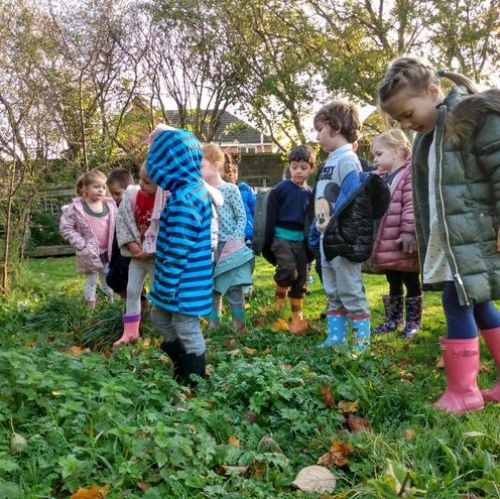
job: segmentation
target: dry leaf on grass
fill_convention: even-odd
[[[228,440],[228,444],[235,447],[239,448],[240,446],[240,442],[238,438],[234,436],[230,436]]]
[[[74,345],[70,347],[67,352],[71,355],[76,356],[78,356],[84,353],[89,353],[91,350],[88,348],[84,348],[82,349],[81,347]]]
[[[411,440],[415,438],[416,436],[416,432],[412,429],[408,428],[410,429],[406,429],[403,433],[404,438],[407,440]]]
[[[271,330],[274,332],[278,332],[289,331],[289,327],[287,321],[283,319],[277,319],[277,320],[273,322],[271,326]]]
[[[227,352],[230,356],[234,357],[240,354],[242,352],[238,349],[235,349]]]
[[[334,398],[330,389],[328,386],[321,386],[320,391],[326,408],[332,408],[334,405]]]
[[[340,441],[334,441],[331,446],[328,452],[326,453],[318,459],[317,464],[323,466],[330,467],[334,465],[339,467],[343,467],[349,463],[348,456],[352,455],[353,449],[351,446]]]
[[[369,420],[350,414],[347,419],[347,423],[348,427],[351,432],[355,432],[366,431],[371,429],[371,424]]]
[[[257,350],[252,348],[247,347],[243,347],[243,352],[246,354],[251,356],[256,354],[257,352]]]
[[[493,373],[493,369],[489,366],[484,364],[481,364],[480,367],[480,371],[488,374],[492,374]]]
[[[70,499],[101,499],[105,498],[108,492],[109,486],[107,485],[101,488],[96,487],[98,486],[93,485],[90,489],[83,488],[79,488],[77,492],[72,495]]]
[[[249,466],[235,466],[221,465],[220,468],[222,472],[226,475],[244,475],[248,472]]]
[[[339,401],[338,406],[339,411],[343,414],[355,413],[358,407],[358,401]]]
[[[306,492],[323,493],[333,492],[336,485],[336,480],[333,474],[327,469],[321,466],[314,465],[303,468],[292,483],[295,486],[302,491]]]

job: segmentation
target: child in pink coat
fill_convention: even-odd
[[[98,276],[103,292],[108,298],[112,298],[113,292],[106,282],[106,276],[111,256],[115,226],[116,204],[112,198],[106,196],[106,176],[98,170],[94,169],[81,176],[78,180],[76,186],[78,197],[74,199],[72,203],[64,207],[60,222],[60,231],[63,237],[76,249],[76,271],[85,275],[86,281],[84,292],[84,297],[89,308],[94,309],[96,301],[96,291]]]
[[[389,295],[383,296],[385,316],[384,322],[374,329],[374,333],[380,333],[396,331],[405,324],[401,335],[407,339],[413,336],[421,329],[422,296],[419,272],[419,265],[416,244],[411,185],[411,146],[405,134],[400,129],[393,129],[378,136],[373,140],[372,150],[379,173],[384,175],[391,192],[391,201],[388,209],[378,227],[371,257],[373,265],[379,270],[384,271],[390,288]],[[406,323],[403,322],[403,304],[406,312]],[[404,297],[403,284],[407,289]]]

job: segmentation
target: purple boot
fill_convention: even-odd
[[[382,297],[383,299],[384,309],[385,315],[384,322],[373,330],[374,334],[386,333],[395,331],[403,326],[403,305],[404,299],[403,295],[398,295],[394,296],[390,295],[386,295]]]
[[[417,296],[413,297],[406,297],[405,301],[406,323],[402,335],[405,338],[411,338],[421,330],[422,302],[422,296]]]

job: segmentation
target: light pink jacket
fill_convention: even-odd
[[[76,270],[80,273],[86,273],[102,269],[103,265],[100,258],[98,241],[86,219],[84,213],[82,198],[75,198],[72,203],[64,207],[60,220],[60,232],[64,239],[68,241],[75,249],[76,253]],[[111,198],[104,198],[109,210],[109,220],[110,224],[108,242],[108,258],[111,259],[117,207],[115,201]]]
[[[419,272],[418,253],[409,254],[402,251],[401,245],[395,242],[402,233],[415,234],[415,229],[412,198],[411,173],[411,164],[409,160],[406,165],[399,171],[390,186],[391,198],[389,208],[379,224],[372,251],[371,260],[377,270],[383,271],[388,270],[414,272]]]

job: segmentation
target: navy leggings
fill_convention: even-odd
[[[476,305],[464,306],[460,306],[456,288],[454,282],[448,281],[444,283],[442,299],[443,307],[447,323],[447,339],[468,339],[475,338],[478,334],[478,328],[485,330],[495,328],[500,326],[500,313],[490,300]]]

